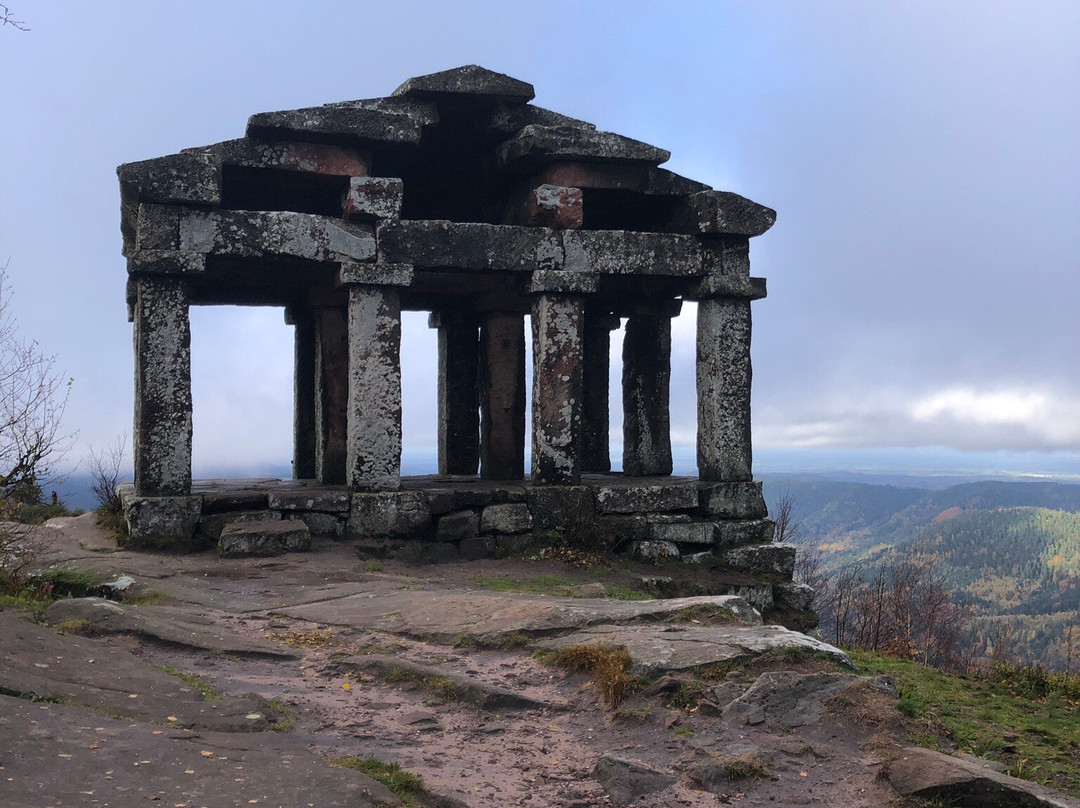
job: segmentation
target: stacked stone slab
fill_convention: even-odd
[[[389,97],[253,115],[243,138],[119,167],[124,248],[129,274],[127,296],[136,344],[135,481],[125,500],[133,541],[157,545],[222,530],[223,513],[266,511],[303,519],[313,532],[340,535],[414,535],[480,552],[503,536],[574,524],[575,513],[624,532],[627,542],[662,542],[683,556],[769,542],[772,530],[752,474],[750,430],[750,301],[765,297],[765,281],[750,276],[748,241],[772,227],[774,211],[660,168],[669,152],[533,105],[532,85],[474,65],[408,80]],[[263,501],[226,507],[191,480],[190,305],[280,305],[295,334],[294,477],[314,481],[312,507]],[[427,311],[439,345],[439,472],[448,480],[506,482],[483,490],[509,492],[467,505],[444,485],[430,494],[401,480],[401,311]],[[671,321],[685,300],[697,301],[698,480],[666,480],[672,469],[669,417]],[[624,474],[608,480],[591,476],[610,473],[608,375],[610,331],[626,321],[623,348]],[[534,364],[532,412],[525,413],[525,351]],[[532,464],[528,480],[524,466],[527,416],[531,419]]]

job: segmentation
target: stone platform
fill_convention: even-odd
[[[590,543],[600,542],[617,551],[634,555],[701,562],[714,559],[748,573],[790,581],[795,548],[772,543],[773,530],[758,482],[709,483],[691,477],[632,477],[619,474],[584,474],[580,486],[535,485],[530,481],[489,481],[466,475],[403,476],[399,491],[354,492],[343,486],[321,485],[312,480],[251,479],[194,481],[190,497],[139,497],[132,486],[121,487],[132,547],[182,549],[216,543],[225,527],[238,522],[289,519],[303,520],[313,535],[344,539],[411,539],[426,543],[426,555],[434,558],[467,559],[515,553],[534,543],[553,538],[553,532],[589,534]]]

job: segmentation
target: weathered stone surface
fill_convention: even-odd
[[[376,242],[370,227],[312,214],[283,211],[203,211],[185,210],[179,220],[179,244],[181,250],[249,258],[284,257],[323,262],[366,261],[375,257]]]
[[[500,535],[495,537],[495,549],[494,553],[495,557],[502,558],[516,555],[525,552],[535,541],[532,535],[528,534],[517,534],[513,535]]]
[[[617,316],[591,313],[586,309],[583,342],[583,395],[581,461],[582,471],[606,473],[611,471],[609,439],[609,385],[610,331],[618,328],[620,322]]]
[[[664,476],[672,473],[669,402],[671,339],[671,319],[666,313],[645,311],[633,312],[626,323],[622,352],[623,364],[622,383],[623,405],[623,471],[628,476]]]
[[[349,393],[346,471],[349,485],[355,490],[394,490],[400,486],[401,436],[401,380],[400,357],[401,331],[400,300],[397,288],[365,285],[349,286]]]
[[[484,533],[499,533],[506,534],[524,532],[532,528],[533,521],[527,505],[519,503],[493,504],[483,509],[480,522],[480,531]]]
[[[596,129],[595,125],[531,104],[498,103],[491,111],[487,126],[493,131],[507,135],[513,134],[529,125],[557,126],[561,125]]]
[[[761,235],[772,227],[776,219],[777,212],[734,193],[709,190],[683,197],[675,210],[668,227],[678,232],[715,235],[737,235],[749,237]]]
[[[581,227],[583,220],[583,195],[581,189],[545,184],[532,190],[526,197],[525,216],[528,225],[560,229],[576,229]]]
[[[530,272],[536,269],[560,269],[563,254],[559,233],[548,228],[503,226],[471,223],[454,223],[447,221],[390,221],[380,224],[377,233],[380,259],[391,263],[410,263],[418,267],[458,269],[476,271]]]
[[[971,808],[1078,808],[1080,801],[1039,785],[992,771],[976,763],[923,748],[909,747],[886,767],[885,774],[891,784],[900,795],[930,799],[944,799],[953,805]]]
[[[637,484],[601,486],[596,489],[597,510],[601,513],[625,513],[656,512],[694,509],[697,505],[697,492],[695,482],[650,483],[644,483]]]
[[[190,355],[190,335],[187,288],[183,281],[169,277],[152,278],[140,277],[135,280],[135,380],[134,463],[136,492],[142,496],[182,496],[190,493],[191,483],[192,410]],[[138,530],[153,529],[147,524],[142,524]],[[159,506],[158,513],[165,516]]]
[[[206,255],[192,251],[139,249],[128,253],[127,272],[132,276],[181,275],[201,274],[206,270]]]
[[[229,180],[228,166],[263,169],[276,169],[340,177],[361,177],[369,174],[370,155],[356,149],[327,144],[299,141],[288,142],[263,140],[248,137],[200,147],[183,150],[182,154],[201,157],[226,168],[225,182]]]
[[[350,178],[349,188],[345,196],[343,216],[346,220],[370,221],[377,219],[394,219],[399,218],[403,200],[403,183],[399,178],[381,177],[355,176]]]
[[[358,284],[363,284],[375,286],[394,286],[407,287],[413,282],[414,274],[412,265],[401,264],[342,262],[338,274],[338,281],[339,285]]]
[[[521,480],[524,476],[525,411],[525,345],[523,316],[515,314],[491,313],[485,316],[481,324],[478,392],[480,401],[480,476],[485,479],[504,480]]]
[[[478,100],[524,104],[536,96],[531,84],[487,69],[477,65],[468,65],[408,79],[394,91],[392,95],[443,101],[456,99],[463,96],[471,100]]]
[[[772,520],[766,519],[744,520],[731,520],[726,519],[713,522],[715,545],[719,548],[730,548],[742,545],[767,543],[773,540],[775,524]]]
[[[429,327],[438,329],[438,456],[439,474],[476,474],[479,463],[479,431],[480,427],[478,382],[479,354],[479,330],[477,318],[471,314],[463,315],[447,311],[438,311],[429,315]]]
[[[309,308],[287,311],[294,328],[294,393],[293,426],[293,477],[299,479],[316,478],[316,420],[315,407],[317,398],[316,387],[316,355],[317,347],[314,314]]]
[[[496,553],[497,546],[495,536],[476,536],[462,539],[458,545],[459,556],[462,561],[470,561],[493,557]]]
[[[541,529],[586,525],[593,521],[596,506],[592,489],[585,486],[544,486],[529,488],[526,493],[528,506],[534,521],[534,526]]]
[[[803,674],[792,671],[767,671],[759,676],[751,687],[723,708],[724,720],[734,724],[766,724],[788,727],[796,727],[817,723],[826,710],[829,699],[854,686],[866,682],[863,678],[852,674],[822,673]],[[897,698],[896,686],[884,677],[877,677],[882,681],[870,680],[874,686]]]
[[[310,531],[305,523],[294,520],[264,520],[262,521],[234,523],[225,527],[221,533],[218,544],[218,554],[223,557],[258,556],[270,556],[283,554],[289,552],[301,552],[310,549],[311,541]]]
[[[455,542],[433,541],[429,542],[416,542],[410,543],[398,550],[395,556],[409,563],[422,564],[437,564],[457,562],[460,558],[459,547]]]
[[[124,504],[129,534],[127,546],[132,549],[185,549],[189,547],[201,514],[201,496],[141,497],[133,494]]]
[[[236,487],[235,481],[215,480],[199,480],[197,490],[193,490],[203,498],[202,514],[223,513],[240,510],[257,510],[262,511],[268,509],[268,492],[264,490],[240,488]]]
[[[600,758],[594,768],[592,775],[602,786],[607,796],[617,805],[627,805],[647,795],[674,785],[678,778],[674,775],[653,768],[616,753],[606,752]]]
[[[431,121],[431,113],[421,104],[414,102],[399,103],[391,108],[388,104],[358,101],[302,109],[254,114],[250,117],[247,126],[247,136],[270,140],[295,140],[333,143],[341,145],[418,144],[423,126]]]
[[[771,544],[750,545],[723,550],[718,553],[720,559],[725,565],[749,574],[778,576],[789,581],[793,575],[796,550],[795,545],[783,543],[769,543]]]
[[[263,510],[259,511],[240,511],[202,515],[198,522],[197,532],[203,536],[216,541],[225,527],[231,524],[245,522],[263,521],[281,519],[280,514],[275,511]]]
[[[55,602],[42,615],[43,622],[52,626],[77,623],[79,633],[85,635],[131,634],[169,645],[244,656],[260,656],[292,659],[298,656],[284,647],[258,640],[217,623],[204,613],[196,614],[187,609],[164,605],[131,606],[98,597],[61,599]]]
[[[679,559],[680,553],[678,546],[671,541],[659,539],[654,540],[638,541],[631,542],[629,549],[630,556],[637,560],[659,562]]]
[[[220,173],[216,164],[204,155],[182,153],[122,165],[117,168],[121,191],[121,228],[125,244],[125,254],[135,247],[139,202],[176,203],[188,203],[200,205],[218,205],[221,201]]]
[[[758,482],[733,482],[729,483],[702,483],[699,488],[699,506],[705,514],[724,519],[759,519],[765,517],[768,512],[762,492],[762,484]]]
[[[288,519],[301,521],[307,526],[312,536],[322,536],[334,538],[344,537],[347,518],[346,514],[336,514],[317,512],[301,512],[294,514],[289,514]]]
[[[352,506],[347,525],[347,535],[357,538],[387,536],[416,536],[426,531],[431,523],[431,512],[428,507],[427,499],[422,493],[414,491],[358,493],[352,494]]]
[[[845,653],[830,645],[784,627],[760,625],[760,618],[755,610],[739,598],[729,598],[729,602],[739,605],[738,619],[752,620],[757,615],[758,625],[736,625],[716,623],[708,626],[690,624],[680,625],[674,631],[671,626],[642,623],[627,625],[600,624],[582,628],[573,635],[541,640],[536,644],[543,648],[559,648],[580,644],[625,646],[631,657],[631,672],[654,676],[669,671],[689,670],[703,666],[733,660],[748,660],[762,654],[797,649],[822,654],[846,667],[853,667]],[[706,602],[708,598],[681,598],[677,602],[688,603],[693,601]]]
[[[596,231],[594,230],[561,231],[565,270],[592,272],[603,275],[690,276],[701,274],[704,270],[703,250],[697,239],[687,236],[619,230]]]
[[[812,609],[815,591],[811,586],[801,583],[788,582],[788,583],[773,585],[774,598],[777,604],[797,611]]]
[[[614,133],[567,125],[547,126],[533,124],[526,126],[498,148],[498,159],[501,165],[507,165],[525,158],[548,161],[582,160],[587,161],[611,161],[643,163],[654,166],[666,162],[670,157],[670,152]]]
[[[574,485],[580,482],[581,469],[580,460],[582,397],[582,349],[584,305],[580,297],[570,295],[538,294],[533,297],[532,319],[534,366],[533,390],[532,475],[534,484],[553,485]]]
[[[707,185],[681,176],[665,169],[642,164],[565,161],[542,166],[534,181],[585,189],[605,189],[631,191],[648,196],[683,196],[711,189]],[[560,121],[527,120],[520,118],[522,124],[519,128],[532,123],[560,125]],[[583,123],[571,120],[569,124],[580,128]]]
[[[294,491],[270,491],[268,497],[268,508],[277,511],[315,511],[327,513],[345,513],[350,510],[352,497],[349,491],[320,488]]]
[[[652,540],[659,541],[701,545],[712,545],[714,540],[714,530],[712,524],[699,522],[695,523],[649,523],[649,535]]]
[[[751,481],[752,475],[750,404],[751,368],[750,351],[751,321],[749,301],[717,298],[699,301],[697,316],[697,334],[698,472],[703,481]]]
[[[317,347],[315,361],[315,463],[316,479],[323,484],[344,484],[346,480],[346,453],[348,397],[348,370],[349,352],[347,311],[343,308],[324,308],[315,311],[315,327]]]
[[[570,295],[586,295],[596,293],[598,281],[597,275],[587,272],[540,269],[532,273],[529,288],[530,293],[535,295],[543,292],[560,293]]]
[[[479,518],[475,511],[468,510],[444,515],[439,517],[436,529],[436,540],[441,541],[456,541],[477,536],[479,532]]]

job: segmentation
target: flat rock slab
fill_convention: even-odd
[[[182,680],[148,664],[129,652],[90,638],[59,634],[49,628],[27,622],[7,612],[0,611],[0,693],[37,699],[70,702],[129,719],[228,732],[253,732],[267,730],[278,717],[269,703],[254,693],[207,702]]]
[[[396,633],[437,642],[454,643],[465,635],[483,642],[496,643],[510,635],[521,634],[532,636],[555,634],[597,625],[660,620],[677,616],[681,612],[714,611],[745,623],[760,622],[760,615],[741,598],[734,596],[705,596],[657,600],[633,601],[561,598],[472,591],[421,591],[400,589],[366,594],[283,609],[283,615],[326,624],[360,627]]]
[[[1080,808],[1080,801],[1045,787],[993,771],[977,763],[925,749],[912,747],[903,750],[901,757],[891,762],[886,769],[886,777],[899,794],[927,799],[939,797],[960,808],[1044,808],[1050,806],[1057,808]]]
[[[157,642],[220,653],[251,656],[265,656],[289,659],[297,658],[296,654],[283,647],[260,641],[216,623],[203,613],[194,611],[189,607],[167,606],[137,606],[121,604],[104,598],[76,598],[56,601],[44,613],[43,618],[46,623],[54,626],[67,623],[78,633],[91,635],[112,634],[132,634]]]
[[[665,789],[674,784],[678,778],[674,775],[658,770],[639,762],[616,753],[608,752],[601,756],[594,768],[592,775],[602,786],[607,797],[617,805],[627,805],[648,794]]]
[[[801,674],[793,671],[769,671],[764,673],[744,692],[723,708],[723,718],[731,723],[754,725],[765,724],[795,727],[816,723],[826,711],[830,699],[855,686],[867,682],[893,698],[898,698],[896,687],[886,676],[867,680],[854,674],[822,673]]]
[[[546,703],[498,686],[487,683],[465,675],[449,672],[441,667],[424,665],[397,657],[371,654],[355,656],[335,661],[330,666],[338,672],[362,672],[400,681],[413,681],[422,686],[428,687],[437,686],[440,693],[455,701],[464,702],[485,710],[529,709],[549,709],[564,710],[570,707],[564,703]]]
[[[729,660],[752,658],[766,653],[798,649],[823,654],[846,667],[853,667],[847,655],[833,646],[800,633],[778,626],[719,625],[715,626],[679,625],[599,625],[581,629],[572,635],[543,640],[538,643],[541,648],[557,649],[579,644],[624,646],[630,654],[632,672],[653,675],[669,671],[686,670]]]
[[[114,720],[81,707],[52,704],[40,704],[0,695],[0,758],[4,767],[0,785],[0,804],[14,808],[49,805],[82,806],[99,805],[130,806],[152,804],[164,806],[324,806],[330,808],[373,808],[380,805],[396,806],[401,804],[384,786],[353,770],[331,767],[300,742],[280,733],[249,736],[207,732],[194,733],[178,728],[165,728]]]
[[[311,536],[309,527],[301,520],[259,520],[248,522],[233,522],[222,529],[218,543],[218,552],[221,557],[274,556],[292,552],[304,552],[311,548]]]

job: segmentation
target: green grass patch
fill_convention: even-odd
[[[381,783],[391,791],[409,808],[422,805],[421,798],[428,794],[421,778],[404,770],[398,763],[389,763],[374,757],[363,757],[349,756],[329,759],[331,764],[345,768],[356,770]]]
[[[614,585],[605,585],[605,596],[612,599],[631,601],[650,600],[655,599],[655,596],[649,593],[623,585],[612,584]]]
[[[189,687],[200,694],[204,701],[211,702],[221,701],[221,695],[215,690],[211,684],[200,676],[183,672],[178,669],[171,666],[163,665],[157,665],[156,667],[163,672],[176,677],[183,681]]]
[[[17,594],[0,594],[0,608],[6,608],[13,609],[30,617],[36,621],[39,621],[44,611],[53,601],[49,598],[43,598],[35,591],[24,591]]]
[[[1019,679],[993,674],[983,679],[945,673],[913,662],[864,652],[853,652],[850,656],[864,673],[889,675],[897,683],[901,696],[899,707],[902,713],[915,719],[918,727],[913,740],[923,746],[966,751],[1004,763],[1010,771],[1080,797],[1080,740],[1076,728],[1080,720],[1080,699],[1072,690],[1035,687],[1023,674]]]

